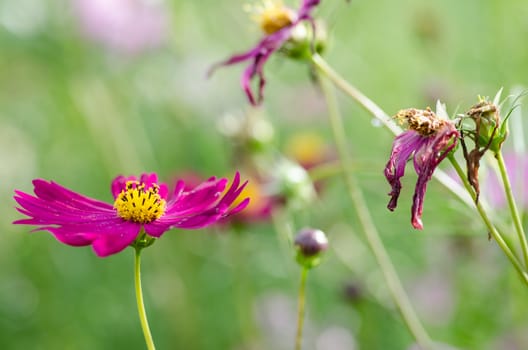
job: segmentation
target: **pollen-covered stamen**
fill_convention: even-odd
[[[408,128],[415,131],[424,136],[429,136],[436,133],[441,127],[445,125],[446,121],[445,119],[436,116],[436,115],[428,106],[425,110],[415,109],[413,108],[401,110],[393,117],[401,124],[407,124]]]
[[[294,11],[283,4],[282,1],[276,0],[264,0],[262,5],[249,6],[247,7],[249,11],[254,13],[254,19],[260,26],[263,32],[268,35],[276,32],[290,25],[295,21],[296,15]]]
[[[122,190],[114,202],[114,207],[117,211],[118,215],[125,220],[144,224],[149,223],[161,217],[165,210],[166,202],[159,194],[159,185],[153,184],[148,188],[146,188],[145,184],[138,181],[127,181],[126,185],[126,189]]]

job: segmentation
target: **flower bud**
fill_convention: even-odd
[[[222,134],[230,139],[237,146],[250,153],[258,153],[266,150],[272,147],[274,140],[274,129],[271,123],[269,122],[261,109],[251,109],[243,113],[229,113],[220,118],[217,124],[217,128]]]
[[[470,110],[466,113],[470,118],[474,120],[476,126],[475,131],[476,135],[475,140],[476,147],[488,149],[495,153],[499,152],[503,142],[505,141],[508,131],[506,122],[501,121],[498,107],[494,103],[484,100],[470,108]]]
[[[294,208],[301,208],[312,202],[315,197],[315,188],[306,170],[298,164],[284,158],[278,161],[273,170],[272,175],[273,180],[270,184],[269,191],[278,198]]]
[[[297,251],[296,259],[299,264],[307,268],[312,268],[316,266],[320,263],[320,256],[328,247],[328,240],[324,232],[320,230],[311,228],[304,228],[300,230],[295,239],[294,244]]]
[[[315,36],[314,35],[314,29],[310,23],[305,23],[305,22],[297,24],[292,30],[290,39],[282,46],[281,50],[290,58],[300,60],[305,60],[310,58],[314,52],[320,54],[322,54],[326,48],[328,39],[327,34],[326,27],[322,21],[317,21],[316,25]]]

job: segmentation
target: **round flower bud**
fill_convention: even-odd
[[[501,147],[507,136],[508,131],[507,124],[501,120],[499,112],[499,107],[490,101],[484,100],[479,103],[471,107],[471,109],[465,114],[475,121],[475,132],[477,133],[475,141],[477,147],[487,148],[496,153],[500,152]]]
[[[299,23],[293,28],[290,39],[285,43],[281,49],[287,56],[294,59],[303,60],[309,59],[314,52],[319,54],[323,53],[327,45],[328,38],[325,24],[321,21],[317,21],[316,25],[315,36],[312,25],[308,23]]]
[[[297,250],[297,254],[296,258],[298,263],[302,266],[309,268],[317,266],[320,262],[320,256],[328,247],[328,240],[324,232],[320,230],[311,228],[302,228],[297,235],[295,239],[294,244]]]

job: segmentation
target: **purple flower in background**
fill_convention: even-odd
[[[115,201],[113,205],[83,196],[53,182],[37,179],[33,181],[35,196],[17,190],[14,198],[20,206],[17,210],[30,218],[13,222],[17,224],[37,225],[37,230],[48,230],[61,242],[71,246],[85,246],[90,245],[98,256],[103,257],[120,252],[135,241],[139,234],[143,232],[150,237],[159,238],[163,233],[172,228],[197,229],[210,225],[245,208],[249,202],[249,198],[235,202],[247,183],[240,185],[240,174],[236,174],[230,187],[224,193],[228,180],[213,177],[189,191],[181,180],[176,183],[174,190],[170,193],[167,184],[157,182],[157,174],[143,174],[140,178],[119,176],[112,181],[111,190]]]
[[[413,198],[411,223],[415,229],[422,229],[423,225],[421,220],[424,198],[428,181],[430,180],[434,171],[438,165],[456,145],[460,135],[453,122],[446,118],[437,117],[428,107],[426,110],[408,109],[399,111],[395,118],[408,124],[409,129],[396,137],[393,144],[390,158],[385,168],[384,174],[392,188],[390,194],[391,198],[387,208],[392,211],[396,208],[401,188],[401,179],[404,175],[405,167],[409,158],[413,158],[414,167],[418,177]]]
[[[266,2],[264,8],[259,9],[258,20],[261,28],[266,35],[255,47],[241,54],[237,54],[222,62],[218,63],[212,67],[209,73],[210,75],[217,67],[236,64],[242,62],[251,61],[249,65],[244,71],[241,78],[241,85],[252,105],[257,105],[261,103],[263,99],[263,90],[266,82],[263,71],[264,65],[271,55],[278,50],[291,38],[294,28],[303,21],[309,21],[314,27],[314,21],[311,15],[312,10],[320,3],[320,0],[303,0],[297,13],[286,7],[279,1],[271,2]],[[258,94],[256,98],[250,86],[251,81],[254,77],[258,77]]]
[[[503,156],[513,192],[516,196],[517,204],[525,210],[528,203],[528,184],[527,180],[528,170],[528,157],[523,154],[518,154],[505,151]],[[498,174],[489,167],[489,172],[488,177],[485,177],[482,182],[483,186],[483,193],[493,207],[498,209],[507,207],[507,201],[504,190],[504,186]]]
[[[145,0],[73,0],[74,10],[79,22],[81,29],[86,36],[92,40],[117,51],[134,54],[159,46],[166,37],[168,26],[167,9],[158,4]]]

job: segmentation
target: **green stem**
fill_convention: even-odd
[[[519,240],[524,259],[524,264],[528,269],[528,245],[526,237],[519,213],[514,199],[510,182],[501,150],[494,155],[497,160],[501,177],[504,185],[504,188],[509,206],[510,211]]]
[[[368,112],[375,118],[388,128],[392,132],[396,135],[400,134],[402,130],[397,124],[393,122],[392,118],[388,115],[378,106],[371,100],[348,82],[344,79],[334,70],[327,63],[319,54],[313,54],[311,60],[319,70],[322,73],[336,85],[341,90],[357,102]]]
[[[393,134],[398,135],[403,131],[401,129],[397,124],[393,122],[392,118],[388,115],[377,105],[371,100],[343,78],[334,70],[327,63],[322,57],[317,54],[314,54],[311,59],[312,62],[317,68],[321,72],[334,83],[334,85],[354,100],[370,114],[388,128]],[[436,169],[433,175],[437,181],[441,183],[461,200],[469,207],[472,207],[473,202],[460,185],[451,179],[451,177],[439,169]]]
[[[313,182],[319,181],[339,174],[340,175],[343,171],[341,163],[342,162],[337,161],[333,162],[327,163],[320,165],[318,165],[308,170],[308,173],[311,180]]]
[[[523,267],[515,255],[489,218],[481,203],[477,201],[476,208],[488,230],[491,235],[508,258],[519,274],[522,280],[528,285],[528,274],[524,271]],[[467,179],[463,170],[455,158],[453,154],[449,154],[448,158],[462,181],[466,189],[475,201],[476,195]]]
[[[238,228],[235,228],[230,232],[231,254],[235,279],[233,296],[238,318],[239,327],[242,344],[250,344],[251,339],[254,335],[254,328],[252,320],[251,309],[250,305],[251,301],[249,294],[251,290],[248,281],[248,266],[245,254],[247,254],[245,246],[247,235]]]
[[[302,335],[304,322],[305,304],[305,293],[307,276],[309,269],[303,265],[302,269],[299,289],[298,300],[297,326],[295,346],[295,350],[302,350]]]
[[[145,309],[141,284],[140,261],[141,248],[135,247],[135,263],[134,267],[135,283],[135,288],[137,304],[139,316],[140,321],[146,344],[148,350],[155,350],[155,346],[153,340],[149,327]]]
[[[353,175],[353,169],[351,168],[350,157],[347,148],[343,122],[338,108],[338,104],[332,87],[326,77],[326,72],[320,68],[321,87],[326,99],[328,108],[330,121],[339,155],[341,160],[345,177],[345,182],[350,198],[355,209],[364,233],[367,242],[377,262],[386,282],[392,297],[408,329],[422,349],[431,349],[433,343],[417,316],[412,306],[374,224],[365,200],[358,184]]]

